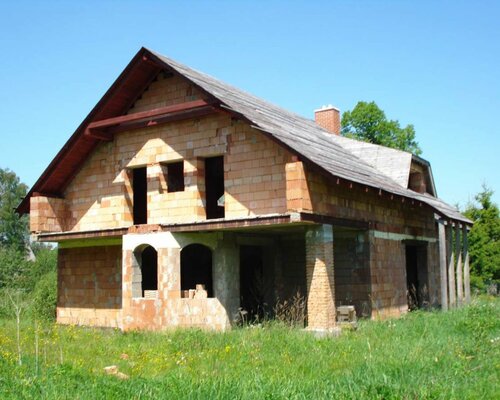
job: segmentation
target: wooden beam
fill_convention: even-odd
[[[456,295],[455,272],[455,259],[453,249],[453,241],[452,234],[453,230],[452,225],[450,220],[446,228],[447,244],[447,250],[448,272],[448,280],[449,308],[456,308]]]
[[[215,105],[203,100],[193,100],[195,101],[186,102],[169,106],[157,108],[155,109],[111,118],[93,122],[88,125],[88,130],[97,130],[124,123],[128,123],[145,119],[162,116],[166,116],[168,114],[172,114],[192,110],[203,107],[212,106]]]
[[[106,129],[105,133],[111,136],[117,133],[129,130],[139,129],[171,122],[200,117],[214,113],[214,108],[210,106],[202,107],[191,110],[169,114],[169,115],[160,116],[145,120],[132,122],[111,127]]]
[[[466,224],[462,224],[463,252],[463,270],[464,292],[464,300],[467,305],[471,302],[470,281],[469,253],[468,242],[468,233]]]
[[[446,243],[445,220],[439,220],[438,223],[439,252],[439,260],[440,280],[441,306],[442,310],[448,310],[448,299],[447,286],[446,257]]]
[[[460,225],[457,221],[455,224],[455,243],[456,265],[456,275],[457,297],[457,307],[463,304],[464,297],[463,288],[463,275],[462,262],[461,235],[461,230]]]
[[[109,133],[104,131],[98,130],[92,130],[87,128],[84,133],[85,136],[88,137],[101,140],[104,141],[112,141],[113,139],[112,135]]]

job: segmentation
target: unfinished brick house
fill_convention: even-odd
[[[335,328],[338,305],[354,305],[358,316],[397,316],[413,307],[428,304],[446,307],[467,301],[470,296],[468,276],[467,227],[471,222],[437,198],[429,162],[408,153],[339,137],[340,114],[333,106],[316,111],[316,122],[298,116],[144,48],[141,49],[52,161],[18,208],[19,213],[30,213],[30,229],[39,241],[58,242],[58,322],[129,329],[163,329],[173,327],[203,327],[220,330],[229,328],[242,308],[254,315],[299,292],[307,299],[307,328],[322,331]]]

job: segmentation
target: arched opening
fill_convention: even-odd
[[[157,251],[151,246],[147,246],[142,252],[141,273],[142,271],[142,287],[143,297],[146,290],[158,290],[158,281],[157,258]]]
[[[157,252],[151,245],[141,245],[134,252],[133,279],[132,287],[133,297],[156,297],[156,293],[153,292],[158,290],[158,259]]]
[[[213,297],[212,268],[212,251],[206,246],[198,244],[191,244],[182,249],[181,254],[181,289],[183,293],[183,297],[188,297],[185,291],[195,290],[198,285],[204,285],[208,297]]]

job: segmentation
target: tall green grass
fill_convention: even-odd
[[[22,327],[22,366],[17,365],[17,352],[14,320],[0,320],[0,399],[34,398],[63,399],[193,398],[208,399],[485,399],[500,398],[500,301],[496,299],[483,299],[461,309],[448,312],[414,312],[400,319],[385,321],[361,321],[358,331],[346,332],[339,338],[316,339],[310,333],[270,323],[261,326],[236,329],[223,334],[189,330],[158,333],[129,332],[58,326],[38,326],[38,363],[35,350],[35,326],[33,322],[25,322]],[[128,381],[104,374],[103,367],[116,364],[120,371],[130,376]]]

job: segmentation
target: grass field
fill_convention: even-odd
[[[206,399],[446,399],[500,399],[500,300],[491,298],[478,300],[468,307],[450,312],[414,312],[398,320],[361,322],[357,331],[347,332],[335,339],[317,339],[307,332],[270,323],[263,326],[240,328],[221,334],[190,330],[159,333],[122,333],[118,331],[55,326],[42,326],[26,321],[22,324],[20,337],[22,366],[18,364],[15,320],[0,320],[0,399],[34,398],[65,399],[193,398]],[[110,365],[117,365],[119,370],[131,378],[124,380],[105,374],[103,368]]]

